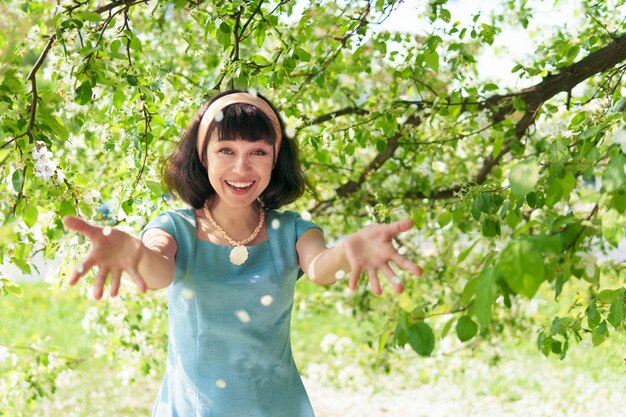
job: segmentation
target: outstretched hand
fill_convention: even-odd
[[[371,287],[374,294],[378,295],[383,294],[378,275],[380,271],[387,278],[397,293],[401,293],[403,289],[403,284],[391,267],[390,263],[396,264],[400,268],[416,275],[422,275],[421,268],[403,256],[399,254],[392,244],[392,238],[397,234],[411,229],[413,225],[412,221],[407,219],[387,224],[380,224],[368,226],[342,240],[345,255],[351,267],[349,279],[349,286],[352,290],[356,290],[361,274],[366,272]]]
[[[138,267],[141,256],[141,241],[122,231],[108,227],[100,227],[92,225],[76,217],[66,217],[62,221],[66,227],[83,235],[90,241],[91,247],[82,263],[78,264],[69,276],[69,284],[74,285],[95,266],[98,270],[94,280],[93,294],[95,299],[101,300],[107,278],[110,274],[110,294],[113,298],[119,293],[122,272],[127,272],[142,293],[147,292],[147,286],[144,280],[138,272]]]

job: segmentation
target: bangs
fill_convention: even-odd
[[[219,141],[226,140],[242,140],[250,142],[263,141],[273,146],[276,141],[276,134],[270,119],[263,111],[252,105],[241,103],[236,103],[225,107],[222,111],[223,118],[220,121],[214,120],[212,130],[217,133],[217,137]]]

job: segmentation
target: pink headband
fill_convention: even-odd
[[[224,108],[232,104],[243,103],[253,105],[259,109],[269,117],[276,132],[276,140],[274,146],[274,162],[276,162],[282,139],[282,133],[278,117],[274,111],[267,102],[260,98],[247,93],[241,92],[226,95],[221,97],[213,102],[204,113],[199,125],[196,145],[198,154],[200,159],[202,154],[209,126],[213,120],[220,121],[222,117],[217,117]]]

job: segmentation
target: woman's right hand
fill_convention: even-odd
[[[138,268],[141,258],[143,245],[141,241],[122,231],[109,227],[100,227],[92,225],[76,217],[66,217],[62,220],[66,227],[83,235],[90,241],[91,247],[83,261],[70,273],[69,284],[74,285],[95,266],[97,271],[94,281],[93,293],[94,298],[98,300],[102,298],[105,284],[109,275],[111,276],[110,283],[110,294],[113,298],[118,294],[121,280],[122,273],[127,272],[142,293],[147,292],[147,285],[139,273]]]

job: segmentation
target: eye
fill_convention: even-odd
[[[218,153],[222,154],[229,155],[233,153],[231,148],[225,147],[218,149]]]
[[[252,151],[252,154],[256,156],[263,156],[268,154],[269,153],[262,149],[256,149]]]

